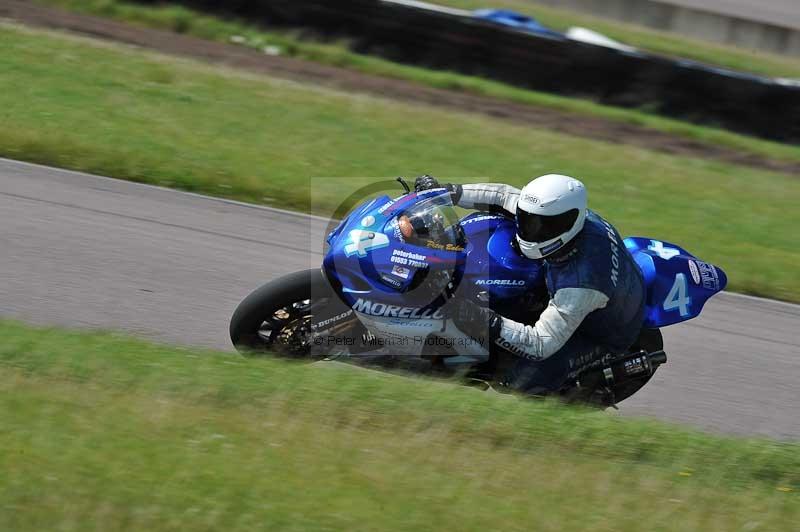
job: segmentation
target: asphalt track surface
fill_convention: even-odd
[[[320,248],[326,220],[318,218],[128,182],[0,159],[0,317],[79,328],[104,328],[120,330],[154,340],[231,350],[227,333],[228,320],[239,301],[255,287],[282,274],[319,265],[321,255],[307,250]],[[800,440],[800,343],[795,335],[800,326],[800,306],[732,294],[720,294],[710,301],[698,319],[663,329],[669,362],[639,394],[620,405],[623,415],[643,415],[690,424],[711,431]]]

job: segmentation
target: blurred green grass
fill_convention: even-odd
[[[35,328],[0,320],[0,530],[29,531],[54,530],[505,530],[581,531],[702,530],[790,530],[800,519],[800,449],[794,444],[714,436],[659,422],[627,419],[541,401],[521,400],[445,384],[362,371],[333,363],[312,366],[152,344],[111,334]]]
[[[118,0],[35,0],[40,3],[62,7],[77,12],[101,16],[139,25],[168,30],[227,43],[236,35],[244,45],[259,49],[273,47],[283,55],[309,60],[391,78],[402,79],[437,88],[468,92],[535,106],[539,106],[641,126],[709,144],[718,144],[767,157],[786,160],[800,160],[800,148],[747,136],[712,127],[700,126],[655,115],[644,109],[627,109],[598,104],[588,100],[523,89],[483,78],[404,65],[376,57],[351,52],[346,42],[316,42],[308,33],[273,29],[269,31],[237,19],[215,17],[178,5],[170,4],[144,5]],[[800,63],[780,58],[767,58],[723,48],[734,58],[726,62],[727,55],[720,53],[719,64],[743,70],[765,68],[774,76],[800,76]],[[701,51],[706,49],[705,43],[689,42],[682,38],[643,32],[655,42],[663,41],[685,53],[686,57],[705,56]],[[557,28],[570,25],[562,13],[562,18],[551,20]]]
[[[798,178],[710,161],[670,156],[624,145],[583,139],[509,124],[488,118],[311,87],[165,57],[105,43],[0,24],[0,79],[5,90],[0,91],[0,156],[25,160],[295,209],[309,210],[312,179],[316,213],[330,214],[344,197],[339,178],[349,178],[354,187],[392,176],[432,172],[445,181],[500,181],[520,185],[533,176],[555,171],[578,176],[588,184],[591,205],[618,226],[623,234],[652,236],[677,243],[726,270],[733,290],[800,302],[800,280],[795,272],[800,259],[796,229],[800,222],[796,207],[800,193]]]

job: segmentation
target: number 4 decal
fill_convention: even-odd
[[[366,257],[367,253],[372,250],[388,246],[390,241],[385,234],[367,230],[358,229],[350,231],[350,238],[351,242],[344,247],[346,255],[349,257],[357,253],[359,257]]]
[[[668,311],[678,309],[681,317],[687,317],[690,313],[689,307],[691,303],[691,299],[688,295],[686,275],[682,273],[678,273],[675,278],[674,284],[670,290],[663,304],[663,310]]]
[[[661,241],[651,240],[651,244],[648,248],[648,250],[652,251],[656,254],[663,259],[668,260],[680,254],[680,251],[677,249],[668,247],[664,247],[664,245]]]

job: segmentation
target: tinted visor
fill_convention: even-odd
[[[517,229],[519,237],[524,241],[536,243],[544,242],[552,239],[570,230],[575,223],[579,215],[579,209],[572,209],[558,215],[550,216],[543,216],[527,212],[517,207]]]

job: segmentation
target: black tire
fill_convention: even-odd
[[[569,387],[561,391],[561,395],[568,403],[581,403],[591,406],[595,406],[603,408],[616,404],[630,397],[644,386],[651,379],[652,375],[636,380],[629,381],[613,386],[613,397],[605,393],[606,387],[603,375],[600,369],[595,368],[585,373],[580,378],[582,387],[578,388]],[[663,339],[659,329],[642,329],[636,341],[627,352],[635,352],[641,350],[651,353],[663,350]]]
[[[633,346],[632,349],[642,349],[650,353],[657,351],[663,350],[663,338],[660,329],[655,328],[653,329],[642,329],[639,337]]]
[[[267,339],[262,331],[264,325],[274,319],[277,312],[287,308],[291,308],[301,302],[312,300],[322,300],[335,297],[327,281],[318,268],[293,273],[269,282],[254,291],[239,304],[231,319],[229,331],[232,343],[241,352],[251,354],[268,351],[282,354],[274,338]],[[302,353],[294,353],[295,357]]]

